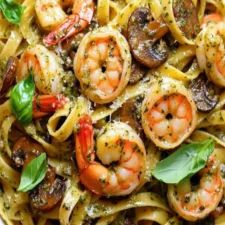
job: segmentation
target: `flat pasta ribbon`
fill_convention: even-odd
[[[58,141],[60,142],[64,142],[72,133],[80,117],[84,114],[88,113],[90,106],[90,104],[87,99],[83,97],[79,97],[75,102],[71,102],[67,104],[61,109],[60,109],[50,117],[47,126],[49,134],[53,137]],[[62,125],[57,129],[58,122],[59,122],[61,117],[66,117],[66,119]]]
[[[88,209],[87,210],[87,214],[92,218],[96,218],[104,216],[108,216],[116,213],[123,210],[138,207],[142,207],[147,206],[156,207],[169,211],[168,207],[167,206],[160,196],[154,193],[148,192],[144,192],[129,197],[128,199],[122,200],[115,203],[108,201],[99,200],[89,205]]]

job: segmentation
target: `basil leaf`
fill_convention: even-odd
[[[47,164],[46,153],[43,153],[31,161],[25,168],[22,173],[19,188],[18,186],[18,191],[26,192],[33,189],[35,187],[44,179],[47,171]]]
[[[19,4],[18,4],[12,0],[0,0],[0,8],[5,18],[11,23],[19,25],[22,15],[23,11],[23,7]]]
[[[204,168],[207,162],[209,157],[214,149],[214,141],[211,139],[206,139],[206,140],[189,144],[182,146],[168,157],[158,163],[152,173],[155,178],[165,183],[172,184],[176,184],[184,179],[193,175],[199,171],[200,169]]]
[[[32,75],[28,75],[30,76],[26,79],[21,81],[16,85],[15,85],[10,94],[10,102],[12,111],[16,117],[18,121],[25,125],[31,122],[32,120],[32,104],[35,87],[34,81],[33,80]]]

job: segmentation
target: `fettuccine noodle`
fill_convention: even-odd
[[[225,90],[225,1],[215,0],[79,0],[69,1],[47,0],[31,0],[9,1],[0,1],[0,217],[5,225],[84,225],[88,224],[105,225],[132,224],[139,225],[199,225],[211,220],[214,225],[225,225],[225,208],[224,204],[225,190]],[[208,139],[214,141],[214,149],[207,159],[203,156],[193,156],[193,161],[201,159],[205,163],[201,171],[190,174],[178,183],[168,183],[162,179],[158,179],[154,172],[163,159],[190,143],[201,143]],[[44,164],[34,166],[28,171],[29,165],[44,154],[46,158],[46,167],[42,168]],[[18,6],[22,7],[21,17],[16,24],[9,20],[18,18]],[[31,182],[32,189],[20,188],[22,182]],[[170,174],[167,168],[163,168],[161,172]],[[185,162],[184,169],[192,162]]]

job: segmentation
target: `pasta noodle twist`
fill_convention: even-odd
[[[0,5],[0,215],[5,225],[83,225],[88,224],[105,225],[132,224],[143,225],[178,225],[182,224],[191,225],[212,224],[221,225],[225,223],[224,189],[225,141],[225,103],[224,52],[225,2],[219,0],[61,0],[1,0]]]

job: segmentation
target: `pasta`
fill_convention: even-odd
[[[225,207],[224,203],[225,189],[224,179],[225,167],[225,69],[224,45],[225,31],[225,2],[220,0],[79,0],[72,1],[44,0],[1,0],[0,5],[0,217],[6,225],[84,225],[88,224],[105,225],[133,224],[140,225],[200,225],[206,224],[221,225],[225,224]]]

